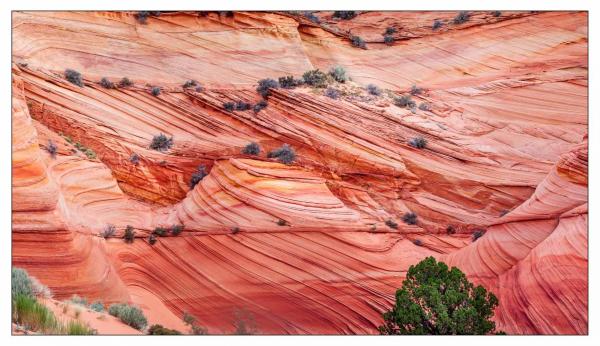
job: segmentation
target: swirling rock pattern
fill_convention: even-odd
[[[381,322],[381,312],[388,308],[409,267],[430,254],[460,268],[472,279],[496,293],[501,301],[495,316],[499,328],[514,334],[586,334],[587,322],[587,14],[576,12],[502,12],[500,16],[474,11],[466,24],[451,24],[454,12],[366,12],[347,22],[332,18],[330,11],[317,13],[322,23],[318,25],[295,13],[236,12],[233,17],[216,13],[165,13],[141,25],[130,12],[13,12],[13,20],[13,218],[13,263],[29,270],[62,299],[77,294],[109,303],[127,301],[141,306],[151,322],[188,332],[180,317],[190,311],[212,333],[231,333],[237,309],[250,312],[260,333],[321,334],[372,334]],[[335,85],[343,94],[337,101],[324,96],[318,88],[272,89],[268,107],[260,112],[223,110],[223,102],[257,102],[256,80],[303,73],[313,68],[328,69],[335,64],[344,66],[353,81]],[[290,166],[265,157],[267,152],[286,143],[296,150],[296,161]],[[182,235],[161,237],[153,247],[145,239],[156,226],[185,225]],[[413,84],[423,89],[411,98],[428,106],[412,110],[394,105],[394,97],[408,93]],[[162,152],[148,148],[153,136],[161,133],[174,137],[174,147]],[[104,76],[116,82],[127,75],[136,85],[105,90],[97,82]],[[67,67],[83,73],[85,88],[72,85],[61,76]],[[210,173],[191,189],[190,177],[201,163]],[[389,25],[398,28],[393,46],[384,45],[382,33]],[[363,36],[369,49],[354,49],[346,39],[351,34]],[[127,224],[135,227],[137,239],[130,245],[120,239]],[[261,144],[261,154],[251,157],[240,152],[251,141]],[[420,135],[428,141],[425,149],[412,148],[407,142]],[[418,215],[417,225],[404,224],[400,217],[410,210]],[[118,230],[112,238],[103,239],[97,235],[110,223]],[[203,90],[185,89],[180,85],[189,78],[199,80]],[[381,96],[369,95],[364,89],[371,82],[384,89]],[[59,147],[55,159],[44,150],[50,139]],[[88,158],[80,151],[82,145],[95,151],[97,158]],[[486,229],[485,235],[473,242],[470,237],[475,229]],[[434,18],[444,21],[441,30],[430,30]],[[151,85],[163,88],[159,96],[149,94]],[[385,224],[390,219],[398,223],[397,230]]]

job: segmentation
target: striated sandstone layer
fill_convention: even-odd
[[[498,327],[510,334],[587,334],[587,14],[578,12],[504,12],[496,17],[487,12],[473,12],[467,24],[451,24],[455,12],[366,12],[349,21],[333,19],[330,12],[315,13],[323,20],[319,26],[294,13],[237,12],[232,16],[191,12],[165,13],[140,25],[129,12],[13,12],[13,265],[24,267],[63,299],[75,294],[109,303],[129,301],[142,307],[150,322],[188,332],[181,319],[184,312],[192,313],[210,333],[232,333],[237,312],[250,313],[259,333],[322,334],[374,334],[410,266],[430,254],[462,269],[473,280],[493,291],[501,300],[495,317]],[[351,82],[332,85],[343,92],[337,101],[323,95],[323,90],[307,87],[273,90],[263,111],[224,111],[223,102],[257,102],[256,81],[266,77],[297,76],[313,68],[326,70],[335,65],[345,66]],[[286,143],[296,150],[296,161],[290,166],[265,157],[267,152]],[[185,225],[182,235],[162,237],[152,247],[145,240],[156,226]],[[420,106],[413,111],[395,105],[392,98],[407,93],[414,84],[423,90],[411,98]],[[173,148],[163,152],[149,149],[150,140],[161,132],[174,139]],[[62,75],[67,67],[82,72],[85,87],[73,86]],[[136,84],[107,90],[98,83],[104,76],[115,82],[126,76]],[[198,165],[205,165],[209,174],[191,190],[189,182]],[[241,155],[241,149],[252,140],[262,146],[259,156]],[[136,227],[136,240],[130,245],[120,239],[127,224]],[[398,28],[393,46],[383,44],[383,33],[389,25]],[[350,46],[348,35],[360,35],[367,43],[367,50]],[[97,236],[108,223],[116,226],[116,234],[107,240]],[[428,141],[425,149],[416,149],[406,143],[419,135]],[[404,224],[400,217],[410,210],[418,215],[417,225]],[[371,82],[384,89],[380,96],[369,95],[364,88]],[[195,78],[204,89],[183,89],[183,82]],[[473,243],[471,232],[486,228],[485,235]],[[49,140],[59,147],[54,158],[47,151]],[[434,19],[443,20],[442,30],[430,30]],[[87,158],[80,146],[92,149],[97,158]],[[163,88],[159,96],[149,94],[151,85]],[[390,218],[398,223],[397,230],[385,224]],[[129,160],[136,153],[140,163]],[[450,225],[457,233],[446,234]]]

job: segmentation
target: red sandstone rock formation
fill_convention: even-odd
[[[332,20],[331,13],[318,13],[324,23],[319,26],[291,13],[237,13],[232,17],[169,12],[139,25],[130,12],[14,12],[13,23],[13,264],[27,269],[63,300],[74,294],[109,303],[126,301],[138,304],[152,322],[187,332],[181,316],[190,311],[210,333],[232,333],[235,310],[242,309],[253,314],[259,333],[324,334],[372,334],[381,322],[381,312],[389,307],[408,267],[430,254],[456,266],[500,297],[496,323],[509,334],[586,334],[587,328],[587,14],[503,12],[499,17],[477,11],[465,25],[448,24],[455,12],[370,12],[349,21]],[[312,68],[328,69],[335,64],[344,66],[353,81],[337,86],[345,94],[335,101],[315,89],[273,90],[267,108],[260,112],[222,110],[224,101],[258,102],[257,79],[301,74]],[[393,96],[407,93],[414,83],[425,90],[412,99],[430,104],[430,110],[400,108],[393,104]],[[297,151],[296,163],[288,166],[266,158],[265,153],[287,142]],[[145,239],[156,226],[185,225],[182,235],[162,237],[151,247]],[[164,153],[148,148],[152,137],[161,132],[174,137],[174,146]],[[135,86],[105,90],[97,83],[103,76],[117,82],[125,75],[135,81]],[[210,174],[190,191],[189,178],[199,164],[207,165]],[[84,88],[68,83],[61,74],[69,67],[84,75]],[[398,27],[393,47],[382,44],[382,33],[388,25]],[[259,158],[239,153],[252,140],[263,147]],[[366,38],[368,50],[351,47],[347,38],[350,33]],[[120,239],[127,224],[135,227],[137,239],[130,245]],[[105,240],[97,235],[108,223],[117,226],[116,236]],[[418,225],[406,225],[399,219],[408,210],[418,213]],[[406,143],[418,135],[428,140],[426,149],[414,149]],[[379,97],[366,94],[364,88],[369,82],[387,90]],[[203,92],[180,87],[188,78],[200,81]],[[87,158],[73,143],[80,143],[96,153],[97,159]],[[49,139],[59,146],[54,159],[45,150]],[[474,243],[470,235],[478,227],[488,231]],[[446,22],[442,30],[430,30],[434,18]],[[164,88],[157,98],[149,93],[150,85]],[[399,223],[397,231],[384,224],[389,218]],[[135,152],[141,158],[137,166],[128,160]],[[445,234],[450,224],[458,233]]]

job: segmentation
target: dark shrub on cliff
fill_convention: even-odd
[[[341,66],[334,66],[336,67],[332,67],[329,71],[329,75],[333,77],[334,80],[340,83],[345,83],[348,79],[345,68]]]
[[[268,106],[268,104],[266,100],[261,100],[255,104],[253,108],[254,113],[256,113],[260,112],[260,111]]]
[[[330,87],[326,89],[324,95],[332,99],[338,99],[340,96],[340,91],[336,89]]]
[[[197,168],[196,172],[193,173],[190,180],[190,188],[193,189],[202,179],[208,175],[205,165],[199,165]]]
[[[292,76],[285,76],[283,77],[279,77],[278,80],[280,87],[284,89],[292,89],[303,84],[303,81],[300,79],[296,79]]]
[[[251,104],[243,101],[238,101],[237,103],[236,101],[235,109],[239,111],[243,111],[248,110],[252,108]]]
[[[147,325],[147,320],[142,311],[142,310],[134,306],[127,304],[122,303],[120,304],[114,304],[110,305],[108,310],[109,314],[118,318],[123,322],[128,325],[134,328],[139,330],[143,330]]]
[[[176,330],[172,329],[166,328],[159,324],[153,324],[155,325],[151,325],[148,329],[148,335],[181,335],[182,333]]]
[[[472,240],[473,242],[477,240],[484,235],[486,231],[482,229],[475,229],[472,235]]]
[[[333,18],[337,18],[345,20],[349,20],[355,18],[357,15],[356,11],[334,11],[333,15],[332,16]]]
[[[108,79],[109,78],[103,77],[100,81],[100,85],[104,88],[108,89],[112,89],[115,88],[115,84]]]
[[[352,45],[352,46],[364,49],[366,49],[366,43],[361,37],[357,36],[351,36],[350,40]]]
[[[367,90],[369,94],[377,96],[381,95],[382,92],[380,88],[377,86],[373,84],[369,84],[367,87]]]
[[[408,144],[413,147],[418,149],[422,149],[426,147],[427,141],[422,136],[418,136],[409,140]]]
[[[438,20],[440,19],[435,19],[433,24],[432,27],[433,30],[436,30],[442,27],[443,25],[442,21]]]
[[[260,147],[257,142],[252,142],[248,144],[242,149],[242,153],[248,155],[259,155],[260,153]]]
[[[58,148],[56,144],[51,140],[48,140],[46,147],[47,152],[51,155],[52,158],[56,158],[56,156]]]
[[[172,147],[173,143],[173,137],[169,138],[165,135],[163,133],[159,133],[161,134],[154,136],[150,146],[151,149],[159,151],[164,151],[168,150]]]
[[[132,243],[134,240],[135,236],[135,232],[133,227],[129,225],[128,224],[124,232],[124,239],[126,243]]]
[[[118,86],[121,87],[126,87],[134,85],[133,81],[126,77],[124,77],[119,81]]]
[[[284,145],[279,148],[275,149],[268,153],[267,157],[270,158],[276,158],[281,162],[285,164],[291,164],[295,159],[296,155],[294,150],[287,144],[282,144]]]
[[[314,69],[316,70],[311,70],[304,73],[303,76],[304,83],[311,86],[316,87],[324,87],[326,86],[327,76],[326,74],[318,69]]]
[[[385,224],[389,227],[393,229],[397,229],[398,228],[398,224],[393,220],[391,219],[389,219],[385,221]]]
[[[266,79],[259,80],[256,90],[260,95],[264,97],[268,97],[271,94],[270,89],[278,89],[279,87],[279,83],[275,80],[270,78],[266,78]]]
[[[464,23],[468,21],[470,17],[470,15],[468,11],[460,11],[453,20],[453,23],[456,24],[460,24]]]
[[[406,212],[402,217],[403,222],[410,225],[415,225],[417,222],[417,215],[413,212]]]
[[[180,224],[178,225],[174,225],[171,227],[171,231],[172,235],[176,236],[182,233],[184,229],[184,226]]]
[[[402,96],[395,98],[394,102],[396,106],[402,107],[411,108],[415,107],[416,104],[415,101],[413,101],[411,97],[407,95],[402,95]]]
[[[385,35],[384,38],[384,43],[388,45],[393,45],[394,41],[395,41],[393,36],[391,35]]]
[[[70,69],[66,69],[65,72],[65,78],[71,83],[78,86],[82,87],[84,86],[82,76],[80,73],[74,70]]]

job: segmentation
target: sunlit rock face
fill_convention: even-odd
[[[141,306],[150,322],[187,332],[181,316],[188,311],[212,334],[233,333],[236,312],[250,313],[259,333],[320,334],[376,334],[382,312],[389,308],[409,266],[430,255],[462,269],[470,279],[495,293],[501,301],[494,317],[498,327],[510,334],[584,334],[588,332],[587,225],[588,144],[587,139],[587,13],[573,12],[473,12],[465,24],[451,24],[456,12],[365,12],[350,20],[332,19],[332,12],[317,12],[318,25],[295,13],[236,12],[232,14],[186,12],[166,13],[140,24],[130,12],[13,12],[12,175],[13,265],[23,267],[51,288],[58,300],[75,294],[108,303],[131,302]],[[323,89],[307,86],[272,90],[265,110],[225,110],[223,103],[243,101],[254,105],[262,98],[255,90],[259,79],[301,75],[316,68],[326,71],[337,64],[345,68],[350,81],[328,83],[341,94],[336,100],[325,95]],[[160,237],[154,246],[146,241],[154,228],[184,225],[181,235]],[[286,143],[295,150],[295,161],[288,165],[266,155]],[[152,138],[162,133],[173,140],[173,146],[164,152],[151,149]],[[421,91],[413,93],[414,108],[397,106],[394,98],[410,94],[413,85]],[[99,82],[104,76],[116,84],[125,76],[135,85],[106,89]],[[82,73],[84,88],[64,79],[65,68]],[[190,180],[200,164],[206,167],[207,176],[192,187]],[[134,226],[137,238],[131,245],[122,240],[126,225]],[[396,28],[393,45],[384,44],[383,34],[389,26]],[[260,144],[258,156],[241,153],[250,141]],[[366,50],[351,46],[348,35],[363,37]],[[108,224],[115,225],[116,233],[107,239],[98,236]],[[401,217],[409,211],[417,214],[416,225],[404,223]],[[421,150],[408,143],[420,136],[427,142]],[[371,83],[382,91],[374,96],[365,89]],[[202,88],[181,86],[188,80],[196,80]],[[56,156],[48,153],[49,140],[57,146]],[[484,235],[473,242],[472,233],[485,229]],[[436,18],[444,24],[437,30],[431,28]],[[155,85],[162,89],[158,96],[150,92]]]

